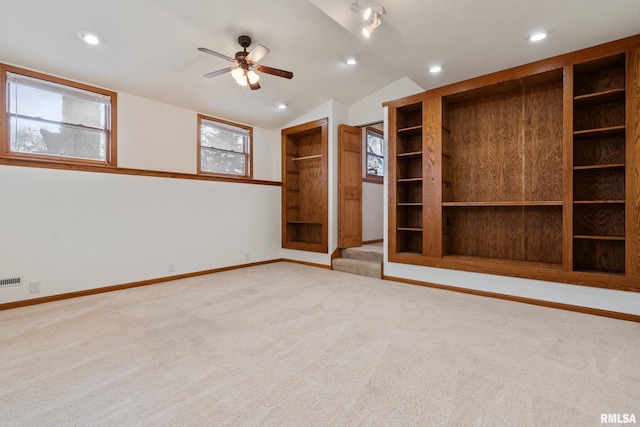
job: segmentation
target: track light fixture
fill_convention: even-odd
[[[363,27],[362,31],[363,35],[367,38],[371,38],[370,37],[374,30],[378,28],[381,24],[381,22],[376,12],[373,12],[373,18],[372,22],[364,27]]]
[[[377,4],[365,7],[359,4],[357,0],[351,4],[351,10],[356,13],[360,14],[366,25],[362,28],[362,32],[365,37],[369,38],[375,29],[379,27],[381,24],[380,16],[386,13],[386,10],[382,6]]]

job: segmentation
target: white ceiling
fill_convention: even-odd
[[[387,11],[382,24],[368,41],[361,35],[359,17],[349,9],[352,0],[102,0],[0,0],[0,61],[160,101],[203,113],[275,130],[331,98],[348,105],[406,75],[425,90],[517,65],[640,33],[640,0],[360,0],[360,4],[382,4]],[[201,75],[230,65],[226,61],[197,51],[202,46],[232,56],[240,49],[236,37],[245,33],[272,51],[259,63],[295,72],[292,81],[263,74],[259,91],[237,86],[228,74],[205,80]],[[91,29],[103,35],[104,44],[94,47],[83,44],[76,35],[80,29]],[[538,44],[529,43],[527,35],[540,28],[549,29],[549,38]],[[439,76],[431,76],[425,69],[435,61],[445,65]],[[360,63],[352,68],[342,62],[345,56],[353,53],[360,55]],[[276,108],[278,102],[286,102],[290,108],[284,111]]]

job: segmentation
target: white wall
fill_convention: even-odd
[[[0,289],[0,303],[4,303],[170,276],[259,261],[281,258],[281,187],[273,186],[152,177],[8,166],[0,166],[0,198],[4,212],[0,224],[0,277],[23,276],[26,285]],[[197,113],[119,92],[118,125],[119,166],[131,168],[195,173],[196,168],[196,137]],[[280,180],[280,133],[254,127],[254,179]],[[42,292],[30,294],[28,283],[33,280],[41,281]],[[175,263],[175,272],[168,272],[168,263]]]
[[[425,90],[407,77],[403,77],[395,82],[356,102],[349,106],[348,115],[348,124],[355,126],[359,126],[367,124],[381,122],[386,119],[382,105],[383,102],[389,101],[418,93],[422,92]]]
[[[384,236],[384,207],[385,203],[384,194],[384,185],[364,182],[362,184],[362,209],[363,213],[362,224],[362,237],[363,241],[382,240]]]

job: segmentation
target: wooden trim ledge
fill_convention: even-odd
[[[593,315],[640,323],[640,315],[630,314],[574,305],[554,302],[490,292],[453,286],[432,283],[390,276],[383,276],[383,279],[396,282],[462,293],[511,301],[540,306],[550,308],[559,309]]]
[[[138,287],[157,284],[170,281],[188,278],[227,271],[244,268],[275,263],[283,261],[283,259],[270,260],[219,268],[208,270],[146,280],[111,286],[68,293],[12,302],[8,303],[0,304],[0,311],[10,309],[40,304],[50,302],[86,296]]]
[[[141,176],[195,180],[223,182],[273,186],[281,186],[281,182],[275,181],[259,180],[242,177],[236,178],[194,174],[177,172],[170,172],[117,167],[74,164],[56,161],[46,161],[23,159],[0,157],[0,165],[53,169],[77,171],[105,173]]]

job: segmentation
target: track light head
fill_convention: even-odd
[[[351,4],[351,10],[355,13],[360,14],[364,7],[358,4],[358,1],[356,0],[355,2]]]
[[[381,25],[381,21],[378,17],[378,14],[375,12],[373,12],[373,20],[370,24],[363,27],[362,31],[363,35],[367,38],[370,38],[372,33]]]
[[[372,23],[376,21],[377,17],[383,15],[387,12],[386,11],[383,6],[375,4],[370,6],[366,7],[362,13],[362,17],[365,22],[369,21],[373,16]]]

